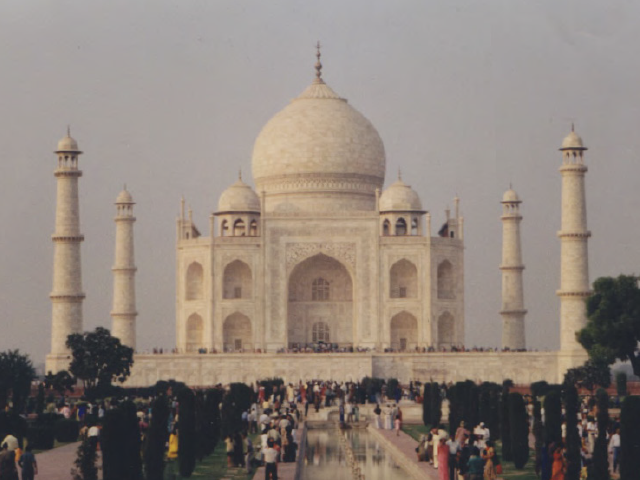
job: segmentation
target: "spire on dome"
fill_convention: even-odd
[[[398,169],[398,180],[401,181],[402,181],[402,172],[400,166]]]
[[[67,128],[67,137],[71,137],[70,132],[70,126],[68,123]]]
[[[322,78],[322,65],[320,61],[321,56],[321,52],[320,51],[321,45],[319,41],[318,40],[316,47],[317,52],[316,53],[317,61],[315,65],[316,74],[316,78],[313,83],[320,84],[324,84],[324,82]]]

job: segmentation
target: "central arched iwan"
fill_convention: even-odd
[[[287,317],[288,343],[290,347],[309,344],[329,338],[331,342],[344,346],[353,344],[353,288],[351,275],[343,264],[333,258],[323,254],[318,254],[299,263],[290,274],[288,285],[288,300]],[[318,336],[318,326],[322,323],[326,328],[326,332],[331,332],[329,336]],[[314,324],[316,328],[316,334],[314,337]]]
[[[253,351],[253,339],[251,322],[248,316],[238,312],[236,312],[227,317],[223,324],[223,336],[224,352]]]
[[[403,310],[391,319],[390,332],[391,339],[390,340],[391,348],[397,351],[401,351],[414,350],[417,345],[418,337],[418,326],[416,317],[410,313]]]

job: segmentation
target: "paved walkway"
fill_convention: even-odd
[[[80,442],[76,442],[41,453],[35,455],[38,466],[38,473],[37,478],[49,480],[72,480],[71,469],[75,467],[74,462],[77,455],[77,450]],[[98,453],[98,465],[101,465],[101,457]],[[99,478],[102,478],[102,472],[99,468]]]
[[[421,478],[435,480],[439,479],[437,470],[427,462],[418,462],[415,450],[418,444],[411,436],[401,431],[399,436],[396,436],[395,430],[389,430],[377,429],[369,425],[368,429],[374,437],[379,438],[385,446],[386,450],[394,459],[398,463],[404,466],[412,474],[413,478]]]

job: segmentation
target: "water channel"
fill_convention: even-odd
[[[348,461],[346,450],[341,444],[340,435],[346,435],[347,443],[352,449],[355,460],[366,480],[404,480],[408,478],[407,473],[401,468],[375,439],[364,428],[341,431],[335,428],[312,429],[307,430],[306,449],[301,478],[303,480],[353,480],[352,469]]]

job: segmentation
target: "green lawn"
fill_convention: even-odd
[[[419,441],[421,435],[428,435],[429,433],[430,427],[426,426],[422,424],[405,424],[402,426],[402,430],[409,435],[417,441]]]
[[[220,440],[213,454],[204,458],[202,462],[197,462],[195,469],[190,478],[211,480],[225,478],[236,480],[250,480],[254,477],[255,468],[250,475],[246,475],[246,469],[242,468],[227,468],[227,461],[225,445],[224,441]],[[181,480],[186,477],[179,476],[178,460],[167,463],[164,476],[165,480]],[[251,435],[250,437],[254,445],[259,444],[260,440],[259,435]]]

